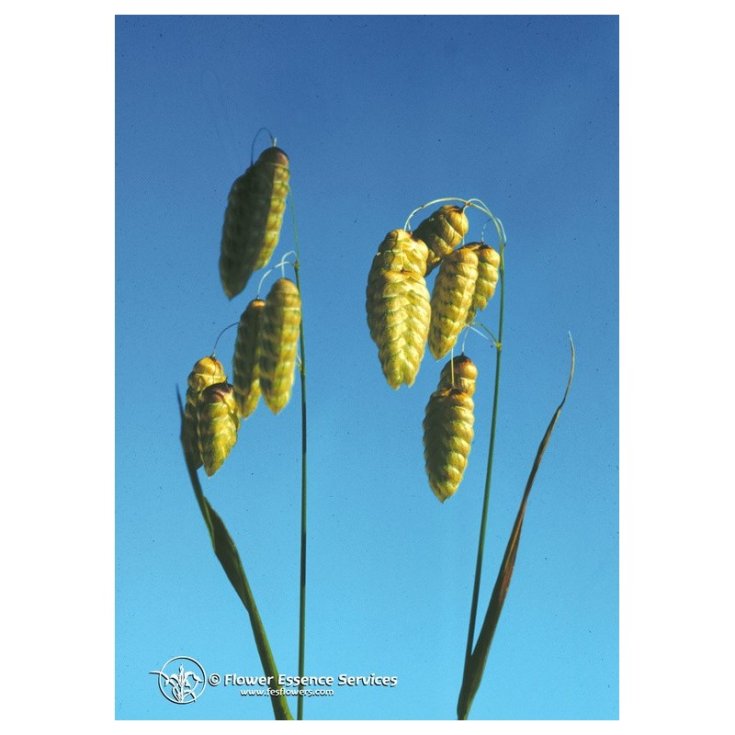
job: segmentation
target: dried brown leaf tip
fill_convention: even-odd
[[[259,381],[264,400],[273,413],[278,413],[285,407],[290,399],[297,354],[301,321],[301,298],[296,284],[289,279],[281,278],[274,283],[266,299],[260,324],[258,361],[259,369]]]
[[[278,242],[289,189],[289,161],[287,155],[279,148],[273,146],[263,151],[257,161],[235,180],[230,191],[224,219],[219,266],[223,288],[228,298],[232,298],[244,289],[252,273],[267,264]]]
[[[182,431],[182,438],[187,456],[194,467],[197,468],[203,465],[198,445],[197,430],[197,405],[202,391],[207,387],[214,384],[225,382],[226,378],[223,365],[214,356],[207,356],[196,362],[188,378],[188,383]]]
[[[452,363],[448,363],[442,371],[438,388],[431,396],[427,405],[424,422],[424,454],[429,485],[437,498],[443,502],[457,491],[465,471],[474,435],[474,404],[471,396],[474,392],[477,370],[469,358],[463,356],[454,360],[454,383],[452,383]]]
[[[259,378],[259,355],[258,351],[260,327],[265,305],[265,301],[261,299],[253,299],[242,314],[239,322],[234,351],[233,366],[233,385],[240,418],[245,418],[251,415],[257,407],[261,393]]]
[[[423,356],[430,323],[431,310],[429,293],[424,280],[428,250],[426,244],[401,228],[387,233],[372,261],[366,293],[367,320],[371,336],[378,348],[382,370],[389,385],[396,389],[402,384],[413,385]]]
[[[455,247],[461,243],[469,228],[469,222],[465,213],[464,208],[453,205],[446,205],[441,207],[420,223],[414,231],[414,237],[423,240],[429,249],[426,274],[439,264],[440,260],[451,252]]]
[[[233,388],[230,384],[223,382],[208,386],[201,393],[197,406],[197,421],[199,450],[206,474],[211,477],[222,465],[236,442],[239,425],[238,411]]]

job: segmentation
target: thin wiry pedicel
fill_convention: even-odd
[[[259,336],[259,381],[264,400],[272,412],[277,414],[285,407],[290,399],[296,362],[301,320],[301,298],[296,284],[289,279],[281,278],[274,283],[266,299],[261,320]]]
[[[387,234],[373,259],[368,279],[366,294],[367,319],[371,336],[378,348],[381,366],[389,386],[396,388],[403,384],[410,385],[414,383],[423,356],[430,323],[431,310],[429,293],[424,280],[428,250],[425,244],[404,230],[396,229]]]
[[[222,465],[236,442],[239,425],[238,411],[233,388],[230,384],[224,382],[208,386],[202,392],[199,399],[197,408],[199,449],[206,474],[211,477]]]
[[[230,191],[224,219],[219,266],[222,285],[228,298],[232,298],[244,289],[252,273],[267,264],[278,242],[289,189],[289,161],[284,151],[274,146],[264,150],[256,162],[249,167],[233,184]]]
[[[261,299],[253,299],[242,314],[240,320],[235,344],[233,362],[233,385],[240,418],[246,418],[254,412],[260,399],[261,391],[259,377],[259,357],[258,352],[260,325],[265,305],[265,301]]]
[[[471,394],[474,390],[474,377],[476,370],[467,357],[455,367],[455,387],[451,387],[451,368],[449,363],[443,370],[438,389],[431,396],[427,406],[423,424],[424,432],[424,454],[429,485],[437,498],[442,502],[456,493],[466,468],[473,438],[474,406]]]
[[[201,455],[199,450],[197,432],[197,405],[202,391],[208,386],[227,381],[223,366],[214,356],[206,356],[195,363],[188,379],[188,383],[182,433],[186,454],[195,469],[202,465]]]
[[[431,320],[429,336],[429,348],[436,359],[443,358],[455,344],[462,330],[466,325],[473,303],[478,275],[479,260],[476,251],[466,248],[461,248],[452,252],[443,259],[435,282],[431,299]]]
[[[426,272],[427,276],[439,263],[442,258],[451,253],[454,248],[461,243],[469,228],[469,222],[463,208],[452,205],[445,205],[434,212],[426,219],[421,222],[414,231],[414,237],[423,240],[426,244],[429,250]]]

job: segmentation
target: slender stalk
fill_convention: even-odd
[[[218,335],[215,341],[211,354],[212,357],[215,357],[216,348],[220,339],[225,332],[231,328],[239,325],[239,321],[231,324],[223,328]]]
[[[277,682],[280,677],[260,614],[237,549],[223,521],[213,508],[204,494],[195,468],[192,463],[185,448],[182,429],[181,439],[186,465],[194,493],[209,533],[214,552],[249,616],[257,650],[265,673]],[[281,695],[270,695],[271,703],[276,719],[293,719],[286,698]],[[181,397],[177,387],[177,396],[182,424],[184,413]]]
[[[276,145],[276,139],[271,132],[267,127],[261,127],[256,133],[252,140],[251,147],[251,165],[253,164],[254,158],[254,149],[255,143],[260,133],[265,131],[269,136],[271,141],[271,145],[274,146]]]
[[[461,202],[466,206],[468,202],[464,199],[456,197],[442,197],[430,201],[414,209],[409,215],[404,226],[404,230],[408,230],[409,225],[411,220],[415,214],[424,209],[435,204],[452,201]]]
[[[496,362],[490,434],[482,511],[471,606],[464,666],[464,671],[466,676],[473,648],[478,603],[482,571],[485,539],[495,444],[501,366],[504,313],[504,298],[505,292],[504,269],[504,253],[505,243],[503,238],[499,246],[500,262],[499,272],[500,300],[498,334],[496,344]]]
[[[300,574],[299,597],[299,630],[298,661],[299,691],[303,691],[303,680],[305,669],[306,589],[307,516],[307,414],[306,391],[306,368],[304,330],[303,326],[304,320],[302,314],[299,339],[300,358],[301,414],[302,451],[301,464],[301,519],[300,542]],[[296,260],[294,267],[297,288],[301,294],[300,273],[301,265],[296,220],[293,203],[291,196],[291,209],[296,251]],[[303,707],[304,697],[299,695],[297,705],[297,720],[303,720]]]

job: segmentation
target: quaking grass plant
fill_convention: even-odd
[[[281,269],[281,278],[275,281],[265,299],[258,294],[250,301],[237,322],[226,327],[217,338],[212,354],[198,360],[189,376],[185,407],[178,393],[181,422],[181,441],[189,477],[215,553],[232,585],[247,611],[264,673],[278,682],[279,674],[270,644],[238,551],[223,521],[204,494],[197,470],[203,465],[208,478],[216,473],[233,449],[243,425],[254,413],[261,397],[272,413],[279,413],[290,401],[295,369],[299,371],[301,395],[301,504],[298,660],[299,682],[303,681],[305,661],[307,474],[306,366],[300,280],[300,259],[295,217],[291,200],[295,250],[285,254],[275,268]],[[232,184],[224,216],[219,267],[223,290],[230,300],[243,292],[254,272],[268,265],[278,244],[289,191],[289,159],[270,132],[271,145],[253,162],[253,149],[261,128],[255,136],[251,150],[251,166]],[[238,326],[233,363],[233,385],[227,382],[224,366],[214,355],[217,343],[224,330]],[[275,719],[294,719],[287,700],[275,687],[270,697]],[[295,280],[286,279],[285,270],[290,255],[296,256],[293,265]],[[297,719],[303,719],[303,696],[298,696]],[[259,290],[272,269],[260,279]]]
[[[528,500],[540,463],[569,392],[574,375],[575,351],[570,334],[571,362],[566,389],[539,445],[478,637],[475,636],[495,447],[503,343],[506,235],[502,223],[481,200],[444,197],[419,206],[410,213],[403,228],[388,232],[374,257],[368,279],[366,302],[368,323],[387,382],[393,388],[413,384],[423,358],[426,341],[433,356],[438,359],[451,355],[441,372],[437,389],[430,397],[423,422],[426,471],[431,490],[442,503],[457,493],[467,465],[474,436],[474,395],[479,370],[465,353],[454,358],[454,347],[464,330],[481,331],[491,338],[496,355],[489,442],[476,562],[464,664],[457,707],[457,719],[467,719],[481,682],[493,637],[512,577]],[[484,225],[480,241],[464,244],[470,228],[467,210],[478,210],[496,230],[498,241],[497,249],[484,244]],[[497,337],[484,325],[476,318],[499,289]],[[412,231],[410,225],[414,215],[436,204],[442,204]],[[425,278],[438,267],[430,298]]]
[[[453,351],[461,335],[471,330],[490,336],[496,356],[488,454],[465,657],[457,709],[457,719],[466,719],[481,683],[489,651],[512,576],[528,500],[538,468],[569,391],[573,379],[575,355],[570,335],[571,365],[566,389],[539,446],[479,633],[475,636],[496,436],[503,336],[506,238],[503,225],[480,199],[437,198],[413,210],[403,228],[390,231],[381,243],[370,267],[366,296],[368,324],[386,381],[393,388],[413,385],[427,347],[437,360],[450,355],[427,405],[424,420],[424,451],[429,488],[443,504],[459,490],[469,458],[474,434],[474,400],[478,376],[477,366],[463,351],[456,358]],[[306,367],[300,281],[300,257],[293,201],[290,197],[296,251],[284,255],[276,267],[282,271],[264,300],[259,291],[270,270],[261,278],[257,293],[232,327],[238,326],[231,385],[214,351],[196,362],[189,376],[185,406],[178,395],[181,420],[181,441],[191,483],[216,556],[248,613],[264,673],[278,681],[278,668],[240,556],[227,528],[203,492],[197,471],[202,465],[209,478],[217,472],[232,451],[242,426],[255,412],[261,397],[272,412],[279,413],[290,400],[295,369],[299,370],[301,394],[301,500],[298,663],[299,682],[304,680],[307,525],[307,462]],[[271,135],[271,145],[259,156],[232,186],[225,213],[219,265],[223,290],[230,300],[244,291],[254,271],[267,266],[277,246],[289,191],[289,160]],[[484,243],[484,226],[479,241],[465,242],[470,226],[467,211],[480,212],[498,233],[497,249]],[[497,337],[476,318],[498,290],[499,302]],[[284,695],[272,693],[271,703],[276,719],[294,719]],[[442,204],[412,231],[409,223],[418,212],[437,204]],[[295,282],[285,277],[285,268],[292,253]],[[425,278],[438,268],[431,294]],[[297,719],[303,719],[303,696],[298,696]]]

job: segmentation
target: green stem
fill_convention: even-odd
[[[496,345],[496,364],[490,434],[482,511],[471,606],[464,666],[465,677],[467,672],[473,648],[478,603],[481,579],[485,539],[495,444],[501,366],[504,313],[504,297],[505,293],[504,276],[504,253],[505,243],[502,239],[499,246],[500,262],[499,273],[500,301],[498,335]]]
[[[303,317],[300,327],[300,345],[301,363],[300,368],[301,402],[302,458],[301,497],[300,565],[299,635],[298,672],[301,682],[305,672],[305,628],[306,606],[306,560],[307,542],[307,436],[306,390],[305,373],[305,356],[303,322]],[[304,696],[299,696],[297,706],[297,720],[303,720],[303,708]],[[299,264],[297,264],[296,271],[297,286],[300,292],[299,277]],[[303,690],[303,684],[299,683],[299,690]]]
[[[278,682],[279,674],[259,612],[237,549],[223,521],[213,508],[204,494],[196,470],[192,464],[184,445],[184,452],[189,477],[201,512],[209,533],[214,552],[221,564],[229,580],[242,602],[249,616],[257,649],[265,675],[272,677],[273,682]],[[271,695],[270,699],[276,719],[293,719],[286,698],[278,695]],[[183,427],[184,415],[181,397],[177,390],[180,413]],[[182,434],[182,447],[184,444]]]
[[[302,313],[299,338],[300,360],[301,416],[302,449],[301,466],[301,519],[300,542],[300,578],[299,601],[299,632],[298,661],[299,691],[303,691],[304,685],[301,683],[305,674],[306,582],[307,524],[307,414],[306,391],[306,366],[304,332],[303,325],[304,321]],[[296,260],[294,267],[297,288],[301,294],[300,273],[301,265],[296,220],[292,196],[291,199],[291,209],[296,251]],[[304,697],[299,695],[297,705],[297,720],[303,720],[303,707]]]

